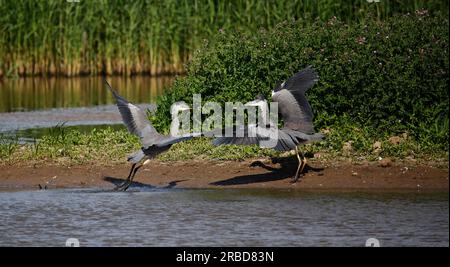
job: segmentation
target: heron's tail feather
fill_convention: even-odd
[[[136,163],[140,162],[144,157],[145,155],[143,151],[141,150],[139,150],[135,152],[129,156],[128,157],[127,159],[129,162]]]

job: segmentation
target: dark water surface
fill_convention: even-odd
[[[46,110],[58,108],[90,107],[114,104],[113,97],[106,87],[102,77],[83,77],[79,78],[32,78],[6,79],[0,83],[0,112],[10,112],[25,111]],[[154,103],[158,95],[162,94],[164,90],[170,85],[174,78],[170,76],[164,77],[157,77],[138,76],[130,78],[114,77],[107,78],[110,84],[123,96],[133,103]]]
[[[298,192],[286,190],[210,190],[153,189],[122,193],[90,189],[75,189],[0,193],[0,246],[64,246],[67,238],[77,238],[82,246],[364,246],[367,239],[373,237],[379,239],[382,246],[449,246],[449,216],[448,193],[324,193]]]
[[[113,97],[106,87],[102,77],[85,77],[81,78],[42,78],[8,79],[0,82],[0,135],[19,136],[21,141],[32,140],[39,137],[46,132],[46,128],[54,127],[62,124],[76,128],[81,131],[86,131],[94,127],[98,129],[110,125],[117,125],[122,124],[122,120],[115,104]],[[156,97],[162,94],[164,90],[168,88],[175,77],[153,77],[139,76],[130,78],[113,77],[107,78],[111,85],[123,96],[133,103],[138,104],[141,108],[154,110]]]

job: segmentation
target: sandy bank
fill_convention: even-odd
[[[203,161],[163,162],[155,161],[143,167],[136,176],[134,186],[146,186],[188,188],[286,188],[298,190],[307,189],[350,190],[431,190],[448,191],[448,168],[439,168],[431,166],[401,163],[394,163],[387,167],[382,167],[376,163],[353,164],[349,163],[333,163],[313,162],[309,163],[300,182],[292,184],[291,179],[296,169],[296,162],[288,159],[275,163],[269,160],[255,161],[256,160],[238,162],[232,161]],[[130,165],[126,164],[111,166],[96,166],[88,165],[66,166],[40,165],[6,165],[0,166],[0,191],[21,190],[38,190],[39,184],[50,189],[58,188],[89,187],[113,188],[115,183],[121,182],[128,174]]]

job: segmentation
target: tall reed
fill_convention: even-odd
[[[302,20],[307,25],[317,19],[328,20],[334,16],[345,22],[364,21],[369,12],[381,20],[396,13],[414,12],[422,8],[428,9],[430,13],[437,10],[448,12],[448,1],[434,0],[416,0],[394,1],[383,0],[379,3],[370,3],[365,0],[352,1],[340,0],[232,0],[228,1],[212,0],[165,0],[127,1],[123,0],[111,1],[103,0],[72,2],[52,0],[44,1],[18,0],[0,0],[0,70],[0,76],[49,75],[111,74],[133,75],[141,73],[154,75],[158,74],[183,72],[183,65],[203,42],[217,32],[238,29],[245,32],[255,32],[260,28],[270,28],[281,21],[292,19]]]

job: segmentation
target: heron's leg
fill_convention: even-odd
[[[303,170],[305,165],[306,165],[306,159],[301,151],[300,152],[297,146],[295,149],[297,157],[299,162],[297,170],[295,175],[293,179],[293,181],[294,183],[298,181],[300,175]],[[301,153],[301,158],[300,156]]]
[[[131,168],[130,171],[130,172],[126,180],[122,183],[116,186],[117,187],[113,190],[117,190],[124,186],[130,179],[133,172],[135,168],[136,164],[137,163],[134,163]]]
[[[302,167],[302,169],[301,167],[300,173],[302,173],[304,169],[304,168],[307,164],[307,159],[301,151],[300,152],[302,159],[302,164],[303,162]]]
[[[140,168],[144,165],[142,164],[138,165],[133,171],[133,173],[131,177],[128,181],[123,187],[122,190],[125,191],[126,191],[131,184],[133,180],[135,175],[139,168]]]
[[[295,175],[293,179],[293,182],[296,182],[298,180],[301,167],[303,164],[303,163],[299,155],[299,151],[297,145],[295,148],[296,154],[298,161],[298,167]]]

